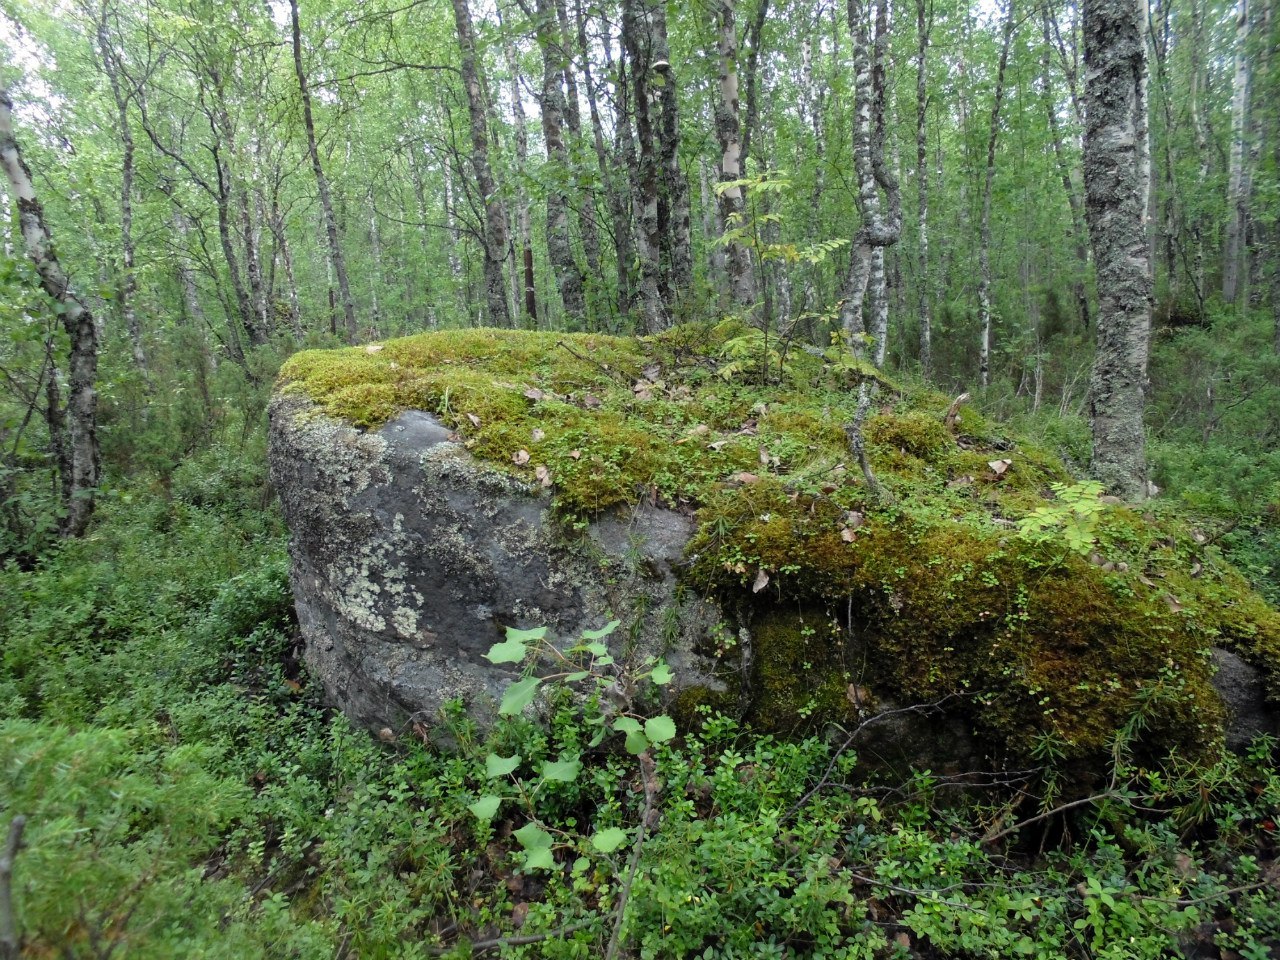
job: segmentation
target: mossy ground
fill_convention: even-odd
[[[966,405],[948,425],[949,398],[923,388],[883,388],[865,430],[870,459],[886,497],[872,497],[848,452],[845,431],[857,399],[848,368],[798,350],[768,375],[741,362],[742,329],[691,324],[647,340],[476,329],[425,334],[370,347],[299,353],[282,370],[283,390],[302,391],[330,414],[370,428],[409,408],[429,410],[454,429],[476,456],[533,484],[549,484],[560,515],[571,521],[644,498],[697,512],[699,529],[688,550],[688,580],[753,622],[754,720],[773,729],[856,718],[848,684],[869,684],[911,703],[966,693],[975,724],[989,742],[1024,758],[1048,741],[1056,751],[1082,759],[1100,754],[1117,731],[1141,714],[1140,740],[1155,750],[1205,751],[1221,736],[1222,710],[1210,686],[1210,646],[1227,646],[1267,671],[1270,696],[1279,699],[1280,618],[1180,517],[1143,514],[1096,499],[1071,509],[1053,496],[1073,479],[1053,454],[1003,434]],[[1018,523],[1046,506],[1052,521],[1085,523],[1083,543],[1048,533],[1028,536]],[[723,377],[726,342],[738,343],[731,378]]]

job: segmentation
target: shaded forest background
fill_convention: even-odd
[[[1088,397],[1097,304],[1084,215],[1081,12],[1077,4],[1020,0],[974,7],[947,2],[539,0],[369,2],[0,2],[0,76],[62,266],[95,321],[101,482],[87,537],[68,539],[67,411],[73,388],[64,308],[42,291],[10,212],[0,265],[0,811],[29,819],[13,887],[18,935],[36,955],[413,957],[468,954],[467,937],[517,956],[599,956],[615,921],[617,863],[585,848],[586,821],[634,828],[644,801],[625,759],[609,758],[538,800],[537,815],[576,840],[591,869],[533,882],[510,869],[511,840],[477,824],[467,803],[489,788],[476,731],[453,717],[464,752],[446,757],[411,739],[378,745],[327,710],[299,667],[282,525],[265,478],[265,410],[277,368],[293,351],[474,324],[641,334],[679,321],[738,317],[801,350],[852,329],[897,379],[926,379],[1052,447],[1083,477],[1091,460]],[[1273,870],[1280,785],[1269,744],[1205,768],[1136,769],[1118,746],[1109,795],[1003,847],[984,842],[1009,816],[993,792],[958,804],[934,776],[809,796],[813,785],[856,762],[818,738],[781,744],[713,716],[658,760],[670,788],[661,839],[648,845],[628,941],[642,955],[741,955],[765,940],[799,955],[1161,957],[1193,937],[1207,956],[1267,957],[1280,932]],[[1148,422],[1153,481],[1273,603],[1280,601],[1280,47],[1275,0],[1159,0],[1148,7],[1149,245],[1155,288]],[[568,711],[547,730],[506,729],[497,748],[541,762],[583,738]],[[863,58],[867,137],[887,175],[867,191],[859,173],[855,85]],[[871,256],[865,301],[852,277],[856,247],[881,212],[887,239]],[[809,802],[796,821],[780,825],[778,811]]]

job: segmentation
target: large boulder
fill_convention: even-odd
[[[694,526],[686,515],[645,505],[613,510],[582,533],[569,534],[551,519],[549,492],[487,467],[465,451],[458,436],[428,412],[405,411],[377,430],[362,431],[325,415],[305,397],[287,394],[273,401],[270,466],[291,534],[291,579],[308,665],[334,704],[365,725],[401,729],[411,720],[431,728],[448,702],[459,700],[481,719],[491,716],[504,687],[516,677],[509,665],[495,665],[483,657],[510,627],[548,626],[552,634],[569,640],[622,615],[627,627],[611,637],[618,658],[665,658],[683,686],[723,690],[706,658],[696,653],[721,617],[716,604],[677,589],[676,569]]]
[[[896,704],[902,710],[865,727],[864,752],[941,766],[995,756],[1020,762],[1050,753],[1092,764],[1123,731],[1142,756],[1208,752],[1275,729],[1280,617],[1257,596],[1204,536],[1173,515],[1139,514],[1075,480],[1053,453],[1006,434],[968,407],[927,391],[903,389],[837,355],[781,354],[742,328],[685,327],[648,340],[486,330],[440,332],[356,349],[299,353],[285,367],[271,413],[271,469],[292,535],[293,585],[310,665],[335,703],[368,726],[399,728],[413,717],[430,726],[450,700],[485,722],[513,672],[483,658],[507,627],[545,626],[564,641],[619,618],[613,652],[636,663],[664,656],[676,672],[667,706],[687,723],[701,710],[722,710],[778,732],[849,731]],[[859,383],[874,375],[880,397],[863,431],[880,495],[849,467],[846,433]]]

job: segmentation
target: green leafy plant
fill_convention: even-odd
[[[625,751],[637,757],[648,755],[654,746],[674,740],[677,731],[674,719],[664,714],[646,717],[632,708],[641,682],[663,687],[674,679],[670,667],[659,659],[636,670],[618,663],[605,642],[621,624],[615,620],[598,629],[584,631],[578,640],[563,650],[549,640],[547,627],[528,629],[507,628],[505,640],[495,644],[485,656],[494,664],[525,664],[525,676],[507,686],[499,706],[499,716],[519,717],[540,693],[567,692],[582,701],[581,722],[591,734],[587,749],[598,747],[610,731],[623,735]],[[486,824],[494,819],[507,797],[522,805],[529,821],[513,834],[522,849],[521,866],[525,871],[553,869],[553,850],[558,846],[583,847],[562,834],[559,840],[537,814],[537,800],[551,784],[577,782],[583,773],[583,750],[568,749],[555,760],[544,760],[536,771],[522,777],[519,773],[524,758],[519,753],[507,757],[493,752],[484,757],[485,777],[491,787],[507,784],[508,792],[485,792],[467,807],[476,818]],[[597,830],[586,841],[592,851],[605,854],[614,852],[628,840],[628,831],[611,825]],[[540,664],[550,664],[550,672],[537,674]]]
[[[1073,484],[1052,483],[1056,499],[1055,503],[1038,507],[1018,523],[1018,534],[1029,541],[1042,543],[1059,537],[1073,551],[1086,555],[1091,551],[1096,542],[1100,520],[1109,505],[1102,498],[1104,491],[1102,484],[1095,481],[1084,481]]]

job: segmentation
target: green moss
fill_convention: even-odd
[[[485,330],[438,332],[365,348],[296,354],[283,369],[283,390],[304,392],[328,414],[374,428],[409,407],[440,416],[478,458],[536,485],[549,475],[553,503],[570,520],[643,498],[698,511],[698,531],[688,547],[688,582],[739,613],[752,638],[751,720],[776,731],[854,719],[848,684],[865,684],[901,702],[921,702],[960,692],[986,741],[1024,759],[1048,736],[1073,758],[1093,758],[1139,712],[1151,750],[1209,751],[1221,735],[1221,708],[1210,684],[1209,646],[1227,645],[1266,671],[1271,695],[1280,700],[1280,618],[1177,516],[1150,515],[1097,501],[1090,509],[1096,537],[1085,557],[1057,539],[1020,537],[1017,521],[1053,503],[1053,485],[1071,481],[1063,465],[1043,449],[1005,436],[965,404],[947,425],[949,398],[922,388],[882,395],[865,431],[873,466],[890,499],[873,501],[850,457],[844,430],[857,400],[842,376],[806,353],[793,357],[780,381],[766,385],[721,377],[718,350],[733,328],[691,324],[646,340]],[[736,706],[739,647],[725,652],[726,693],[685,691],[677,710]]]

